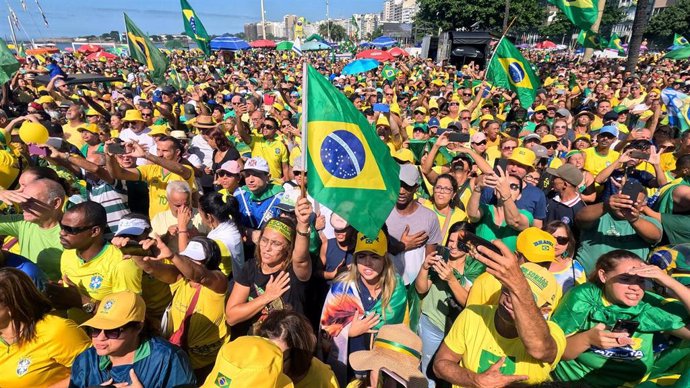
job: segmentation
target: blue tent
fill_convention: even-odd
[[[239,38],[232,36],[222,36],[211,40],[210,45],[211,50],[241,50],[250,49],[251,47],[247,42]]]
[[[371,45],[378,48],[382,48],[391,47],[397,44],[397,42],[395,39],[385,36],[381,36],[371,41]]]

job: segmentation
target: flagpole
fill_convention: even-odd
[[[500,45],[502,41],[505,37],[507,33],[510,29],[516,20],[516,17],[514,17],[504,31],[501,37],[496,45],[491,57],[485,68],[484,75],[482,81],[482,82],[486,81],[487,73],[488,75],[488,70],[495,56],[495,52],[496,50]]]
[[[301,192],[301,196],[306,198],[306,190],[305,183],[307,176],[308,155],[307,148],[308,139],[307,138],[308,109],[307,99],[308,95],[308,87],[307,62],[305,59],[303,62],[302,91],[302,132],[302,162],[304,171],[300,186]]]

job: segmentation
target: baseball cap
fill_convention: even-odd
[[[355,248],[354,253],[362,252],[366,251],[374,253],[380,256],[384,256],[387,251],[387,238],[384,232],[380,230],[377,235],[376,239],[372,240],[358,231],[356,244]]]
[[[571,114],[569,110],[564,108],[561,108],[556,110],[556,115],[559,116],[566,118],[568,118],[572,115]]]
[[[402,164],[403,163],[415,164],[415,157],[413,152],[408,148],[401,148],[392,155],[395,160]]]
[[[599,135],[605,134],[609,134],[615,137],[618,137],[619,131],[617,127],[613,125],[608,125],[601,128],[598,134]]]
[[[435,116],[428,121],[428,126],[429,128],[434,127],[439,127],[440,125],[440,121]]]
[[[429,133],[429,129],[427,125],[428,124],[418,123],[416,124],[415,124],[413,128],[413,132],[418,130],[423,132],[425,133]]]
[[[119,328],[131,322],[144,322],[146,309],[145,303],[141,296],[130,291],[121,291],[123,292],[113,293],[106,296],[101,300],[96,315],[79,326],[85,326],[97,329],[108,330]]]
[[[421,107],[418,107],[414,109],[414,113],[419,112],[420,112],[426,115],[427,111],[425,107],[419,106]]]
[[[616,121],[617,121],[619,117],[619,113],[615,111],[610,111],[603,115],[603,122]]]
[[[409,186],[414,186],[418,184],[418,180],[420,176],[419,172],[416,166],[411,164],[404,164],[400,166],[399,179],[404,183]]]
[[[535,133],[532,133],[527,135],[523,138],[523,144],[527,143],[528,141],[535,140],[540,143],[541,143],[541,136]]]
[[[147,229],[151,227],[148,221],[140,218],[122,218],[118,223],[118,229],[114,236],[121,236],[125,235],[130,236],[138,236],[144,233]]]
[[[535,153],[531,150],[527,148],[523,147],[518,147],[514,149],[512,154],[509,158],[509,160],[527,167],[533,168],[536,157]]]
[[[238,162],[234,160],[229,160],[231,161],[227,161],[220,166],[219,170],[222,170],[227,172],[231,174],[240,174],[241,170],[240,166]]]
[[[173,94],[177,91],[176,90],[173,86],[167,85],[162,87],[161,88],[161,92],[164,94]]]
[[[537,264],[528,262],[521,265],[521,270],[527,281],[534,296],[537,307],[542,307],[548,303],[552,306],[555,306],[560,298],[560,286],[551,272]]]
[[[79,132],[86,131],[96,134],[100,133],[99,132],[98,126],[99,125],[91,123],[93,124],[84,124],[77,128],[78,133]]]
[[[578,168],[571,164],[564,164],[557,169],[549,168],[546,169],[546,172],[554,176],[554,177],[558,177],[564,180],[570,184],[577,187],[582,183],[583,179],[583,174]]]
[[[453,128],[458,131],[461,131],[462,127],[462,124],[458,121],[453,121],[449,123],[448,122],[447,128],[449,129]]]
[[[541,137],[541,144],[547,143],[558,142],[558,140],[554,135],[550,134],[546,134],[542,139]]]
[[[245,162],[244,167],[242,171],[252,170],[267,173],[269,173],[269,168],[266,160],[260,157],[252,157]]]
[[[280,210],[286,212],[293,212],[296,206],[296,204],[301,194],[300,188],[295,188],[291,190],[286,190],[283,194],[280,199],[280,203],[274,206]]]
[[[525,257],[527,261],[535,263],[550,262],[555,261],[555,246],[556,240],[551,234],[536,227],[529,227],[518,234],[516,245],[516,251],[520,253]]]
[[[537,159],[545,158],[549,158],[548,153],[547,148],[541,145],[534,145],[531,149]]]
[[[206,259],[206,253],[203,246],[200,242],[196,241],[190,241],[185,249],[181,252],[179,254],[187,257],[194,261],[202,261]]]
[[[486,140],[487,139],[486,135],[482,132],[476,132],[473,136],[472,134],[471,141],[473,143],[479,143]]]

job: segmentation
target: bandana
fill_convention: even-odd
[[[293,238],[292,229],[286,224],[279,220],[275,219],[271,219],[266,225],[265,229],[270,229],[276,231],[284,237],[291,243],[293,242]]]

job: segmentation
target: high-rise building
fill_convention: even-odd
[[[361,17],[358,21],[360,29],[360,39],[365,39],[373,33],[380,24],[380,19],[379,14],[370,13],[361,15]]]
[[[245,40],[250,41],[258,39],[259,34],[257,29],[258,25],[257,23],[246,23],[245,25],[244,23],[244,28]]]
[[[418,13],[419,7],[416,0],[404,0],[401,7],[401,23],[412,23],[416,14]]]
[[[283,19],[284,25],[284,35],[288,40],[292,40],[294,37],[294,30],[298,17],[295,15],[285,15]]]
[[[386,0],[383,7],[383,11],[381,15],[381,21],[400,22],[402,17],[402,0]]]

